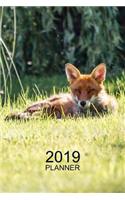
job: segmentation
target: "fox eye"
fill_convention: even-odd
[[[96,90],[93,88],[91,89],[90,90],[89,88],[88,93],[94,92]]]
[[[81,90],[79,89],[75,89],[75,91],[76,93],[81,94]]]

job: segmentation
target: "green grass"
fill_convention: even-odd
[[[0,108],[0,134],[1,138],[0,143],[0,188],[1,192],[125,192],[125,98],[124,91],[121,90],[118,100],[119,107],[118,113],[108,115],[101,117],[90,118],[67,119],[59,120],[47,118],[48,119],[43,119],[31,120],[26,122],[14,121],[5,122],[4,118],[10,111],[10,105],[5,106]],[[46,151],[51,150],[55,151],[60,150],[63,152],[78,150],[81,155],[80,165],[81,171],[45,171]],[[19,111],[25,107],[24,102],[20,96],[13,104],[13,110]],[[29,105],[35,98],[29,99],[26,95],[26,105]],[[113,94],[113,89],[115,85],[108,83],[108,88]],[[50,82],[49,89],[53,85],[57,85],[56,80],[53,84],[52,79],[49,78]],[[122,79],[119,83],[123,84]],[[62,163],[66,163],[64,159]],[[37,100],[40,97],[36,97]],[[43,81],[42,83],[44,87]]]

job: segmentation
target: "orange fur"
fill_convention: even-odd
[[[53,117],[54,116],[58,118],[60,118],[63,116],[78,116],[82,114],[86,114],[87,109],[88,110],[92,113],[112,111],[116,110],[117,106],[117,103],[115,98],[111,96],[108,95],[105,90],[103,83],[105,79],[106,75],[106,67],[103,63],[99,65],[89,74],[81,74],[79,70],[74,66],[73,65],[68,63],[65,67],[66,75],[68,80],[70,84],[71,94],[69,93],[60,94],[52,96],[49,98],[36,103],[28,107],[24,112],[15,114],[11,114],[6,117],[6,119],[28,119],[35,115],[37,113],[47,114],[48,115]]]

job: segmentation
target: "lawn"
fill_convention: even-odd
[[[52,78],[48,77],[49,83],[48,85],[47,78],[41,79],[32,79],[32,84],[38,84],[38,87],[34,86],[35,90],[33,90],[33,86],[30,82],[31,78],[31,77],[24,81],[25,88],[30,83],[28,91],[33,92],[30,99],[27,91],[23,98],[19,95],[17,99],[13,103],[13,108],[11,108],[9,100],[7,105],[0,108],[1,115],[0,116],[0,162],[0,191],[3,192],[125,192],[125,95],[124,91],[125,77],[122,77],[113,82],[108,81],[106,84],[107,89],[112,93],[118,94],[118,99],[119,109],[117,113],[93,118],[92,117],[73,119],[70,118],[59,120],[49,118],[45,119],[43,118],[26,121],[10,121],[8,122],[4,121],[4,117],[9,113],[11,109],[18,111],[22,110],[25,106],[30,104],[32,101],[40,99],[40,92],[45,90],[44,95],[47,94],[60,91],[67,90],[65,79],[60,77]],[[80,151],[80,161],[76,164],[80,164],[80,170],[72,171],[46,171],[45,168],[47,155],[46,154],[47,150],[67,152]],[[66,160],[64,156],[61,164],[66,164]],[[52,90],[53,86],[58,86],[57,89]],[[69,164],[74,164],[70,159]],[[52,163],[56,165],[60,163]],[[37,88],[43,88],[40,90]],[[25,97],[25,103],[23,100]]]

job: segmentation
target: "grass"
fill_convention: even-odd
[[[124,91],[121,90],[118,99],[119,109],[118,113],[108,115],[101,117],[90,118],[68,119],[58,120],[49,118],[45,119],[30,120],[26,122],[14,121],[5,122],[4,118],[11,110],[9,102],[6,106],[0,108],[1,115],[0,116],[0,137],[1,135],[0,144],[0,191],[3,192],[125,192],[125,123],[125,98]],[[69,150],[70,152],[77,150],[81,153],[81,158],[79,163],[80,167],[80,171],[45,171],[46,150],[47,152],[49,150],[57,151],[58,149],[64,153]],[[45,89],[45,85],[49,86],[49,93],[53,93],[50,89],[52,85],[57,85],[59,91],[63,84],[63,80],[60,77],[52,79],[49,76],[49,84],[45,81],[38,81],[40,87]],[[24,109],[25,105],[21,97],[19,97],[13,104],[13,110],[18,111]],[[34,99],[34,98],[29,99],[27,93],[25,96],[26,105],[29,105]],[[108,89],[113,93],[113,88],[115,88],[115,83],[107,84]],[[119,79],[118,83],[124,86],[123,79]],[[30,79],[26,79],[23,83],[28,83]],[[40,99],[37,93],[35,99]],[[35,83],[35,79],[32,79],[32,83]],[[64,159],[62,163],[67,163]],[[61,83],[57,84],[59,79]],[[67,91],[67,88],[63,89]]]

